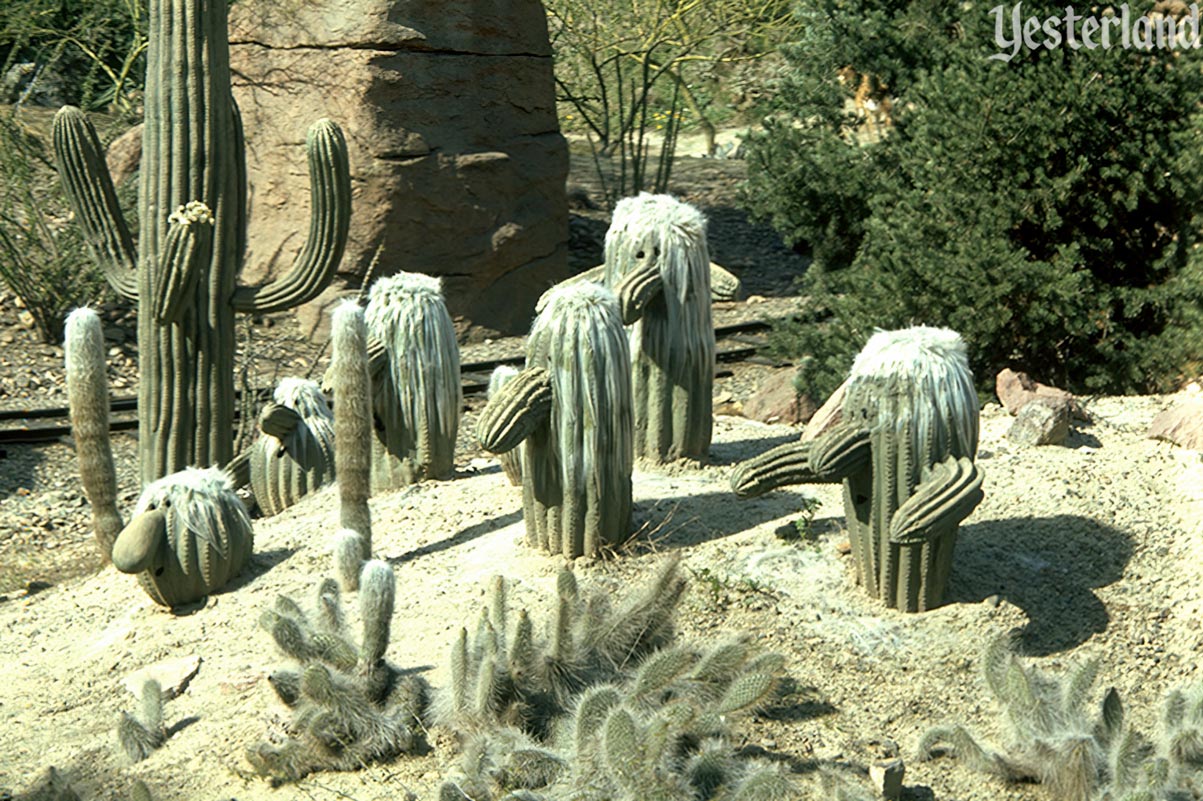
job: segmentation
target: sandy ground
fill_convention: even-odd
[[[718,417],[712,466],[640,470],[635,477],[637,520],[645,532],[618,557],[576,565],[581,582],[621,588],[640,583],[666,551],[680,551],[692,585],[680,615],[682,637],[707,639],[745,631],[786,655],[797,686],[789,702],[741,726],[742,744],[790,764],[808,782],[822,768],[841,767],[856,775],[895,743],[907,760],[906,799],[1022,799],[1047,797],[1039,786],[1012,786],[970,772],[950,758],[918,763],[913,752],[924,729],[956,720],[992,736],[996,710],[980,682],[977,658],[990,637],[1018,627],[1031,657],[1054,670],[1088,654],[1103,658],[1098,698],[1107,686],[1117,686],[1135,720],[1148,727],[1165,690],[1198,679],[1203,644],[1203,466],[1199,454],[1145,439],[1142,432],[1166,398],[1099,399],[1087,405],[1095,421],[1075,431],[1067,446],[1022,450],[1003,437],[1010,420],[994,405],[984,411],[981,464],[986,472],[986,500],[961,530],[948,605],[927,614],[908,616],[886,610],[852,585],[850,561],[835,547],[844,538],[838,487],[804,487],[738,503],[727,488],[731,464],[796,435],[792,429]],[[274,519],[257,521],[254,569],[199,609],[177,616],[154,606],[131,579],[110,569],[0,602],[0,789],[19,795],[52,764],[72,780],[82,799],[123,798],[133,777],[144,779],[158,799],[354,799],[431,798],[456,758],[451,737],[434,729],[431,753],[351,773],[317,775],[278,790],[251,774],[242,752],[286,719],[287,711],[274,697],[264,677],[285,661],[256,623],[280,592],[307,601],[317,581],[330,571],[326,544],[335,524],[336,494],[328,488]],[[389,657],[398,665],[420,668],[436,687],[444,682],[448,649],[459,627],[473,621],[488,578],[500,571],[514,580],[516,600],[540,619],[560,561],[524,547],[520,495],[492,460],[475,459],[450,482],[432,482],[372,499],[376,554],[396,567],[398,598]],[[132,766],[116,744],[115,721],[135,701],[122,684],[129,673],[165,660],[193,654],[202,667],[183,693],[166,705],[169,742],[146,760]],[[775,532],[792,526],[807,495],[820,499],[812,542],[787,543]]]

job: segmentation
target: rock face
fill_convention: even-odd
[[[308,182],[302,147],[306,126],[321,116],[337,120],[348,137],[354,196],[351,233],[339,283],[298,316],[309,331],[348,287],[357,287],[379,249],[378,277],[404,270],[442,276],[448,304],[461,330],[468,325],[501,332],[526,332],[539,293],[567,273],[567,146],[556,120],[551,54],[544,12],[538,0],[447,2],[428,0],[285,0],[240,0],[230,12],[232,78],[247,134],[250,224],[246,281],[256,280],[285,270],[304,243],[295,235],[297,218],[308,213]]]

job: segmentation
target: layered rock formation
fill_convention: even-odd
[[[312,119],[326,115],[343,125],[350,152],[354,197],[351,236],[338,283],[300,316],[307,329],[317,327],[339,293],[358,283],[379,249],[378,275],[405,270],[443,276],[448,305],[458,324],[505,332],[526,331],[539,293],[567,272],[566,144],[556,122],[551,57],[543,8],[538,0],[449,2],[409,0],[241,0],[231,9],[231,58],[235,89],[246,129],[251,214],[246,275],[251,281],[287,266],[304,242],[296,234],[298,217],[306,214],[308,180],[301,155],[305,129]]]

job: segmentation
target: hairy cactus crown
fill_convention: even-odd
[[[707,307],[709,303],[710,264],[706,234],[707,220],[700,210],[669,195],[644,193],[621,200],[616,204],[605,240],[606,262],[610,279],[616,277],[610,273],[614,264],[630,264],[636,262],[636,253],[655,248],[659,253],[656,262],[668,293],[684,304],[692,289]]]
[[[173,548],[181,535],[190,532],[198,539],[224,552],[217,531],[226,529],[228,516],[232,516],[235,522],[250,530],[251,524],[246,508],[235,493],[229,476],[219,468],[187,468],[146,485],[134,511],[134,517],[154,507],[169,511],[169,530]]]
[[[287,377],[280,380],[273,394],[275,402],[294,410],[308,422],[313,418],[320,418],[328,421],[333,419],[333,414],[317,382],[299,377]]]

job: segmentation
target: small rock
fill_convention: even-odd
[[[1080,419],[1089,420],[1088,416],[1077,403],[1072,394],[1064,390],[1042,384],[1032,379],[1025,373],[1012,370],[1008,368],[1000,372],[996,377],[996,393],[1004,408],[1012,415],[1017,415],[1021,409],[1031,401],[1038,398],[1051,398],[1068,402],[1072,414]]]
[[[747,305],[753,305],[765,302],[766,298],[760,295],[750,295],[745,301]]]
[[[21,326],[27,329],[33,329],[36,323],[32,313],[26,310],[22,310],[17,314],[18,321]]]
[[[850,540],[841,540],[835,544],[835,551],[841,555],[847,555],[851,553],[852,548]]]
[[[1070,418],[1070,403],[1066,400],[1047,397],[1030,401],[1020,410],[1007,434],[1008,438],[1019,445],[1028,446],[1057,445],[1063,444],[1068,437]]]
[[[905,771],[904,763],[900,758],[875,762],[869,768],[870,778],[881,797],[890,801],[897,801],[902,798],[903,782]]]
[[[127,675],[123,681],[125,688],[137,697],[141,696],[142,686],[146,680],[153,679],[158,681],[162,690],[164,700],[169,700],[176,697],[182,693],[199,670],[201,660],[199,656],[191,655],[159,662]]]
[[[1188,398],[1163,411],[1154,418],[1147,433],[1148,438],[1167,441],[1184,448],[1203,451],[1203,400],[1196,398]]]

